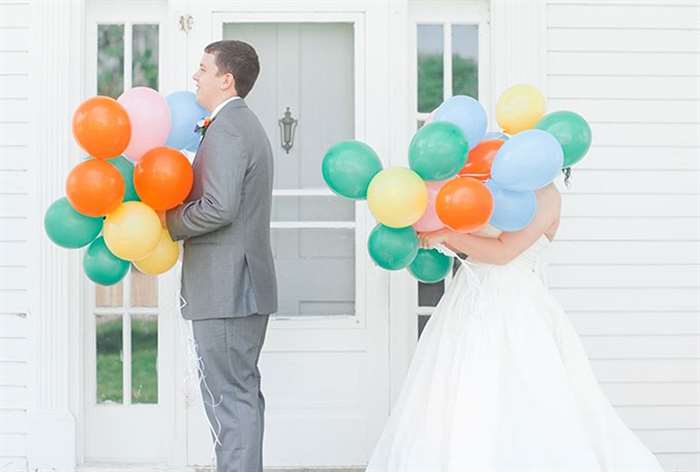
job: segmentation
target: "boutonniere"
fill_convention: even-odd
[[[213,119],[209,117],[205,117],[197,122],[195,127],[194,132],[199,133],[203,138],[209,125],[212,123]]]

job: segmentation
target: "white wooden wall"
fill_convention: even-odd
[[[29,99],[30,88],[31,6],[30,1],[14,1],[0,0],[0,466],[5,466],[7,471],[26,470],[26,439],[27,409],[29,405],[29,327],[27,315],[30,257],[29,244],[28,217],[31,213],[31,155],[30,144],[32,111]]]
[[[550,283],[579,331],[600,382],[622,418],[657,455],[668,471],[700,472],[700,130],[700,1],[578,1],[548,0],[546,10],[546,86],[549,110],[568,109],[581,113],[591,122],[594,144],[588,156],[572,173],[572,185],[564,200],[563,217],[550,268]]]

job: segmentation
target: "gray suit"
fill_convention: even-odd
[[[277,286],[270,240],[270,221],[273,179],[273,156],[269,140],[261,124],[241,98],[226,104],[218,113],[207,129],[194,161],[194,185],[185,203],[167,212],[167,227],[174,240],[185,240],[181,292],[186,303],[182,310],[183,317],[192,320],[193,332],[202,371],[200,382],[206,413],[215,431],[217,472],[262,472],[262,447],[265,401],[260,388],[260,374],[257,364],[265,337],[269,314],[277,311]]]
[[[224,105],[207,129],[194,161],[194,184],[185,204],[167,212],[167,225],[173,240],[185,239],[182,280],[182,295],[186,302],[182,314],[187,319],[225,318],[256,313],[267,314],[277,312],[277,295],[275,271],[270,242],[270,220],[273,178],[273,157],[269,140],[261,124],[241,98]]]

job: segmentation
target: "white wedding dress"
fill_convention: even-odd
[[[426,325],[418,344],[400,395],[365,472],[663,472],[656,458],[622,421],[600,388],[578,336],[559,303],[548,293],[542,260],[551,241],[544,235],[509,264],[499,265],[464,262]]]

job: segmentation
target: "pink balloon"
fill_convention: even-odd
[[[427,232],[436,231],[445,227],[444,223],[439,218],[436,212],[435,203],[436,197],[440,190],[450,179],[446,180],[440,181],[427,181],[426,184],[428,191],[428,205],[422,217],[413,226],[414,229],[419,232]]]
[[[435,113],[437,110],[437,108],[436,108],[429,114],[424,122],[424,124],[427,124],[433,121]]]
[[[145,153],[154,148],[164,145],[170,132],[171,122],[170,112],[166,99],[156,91],[147,87],[135,87],[121,94],[117,100],[126,110],[131,122],[131,139],[124,153],[133,163],[138,162]]]

